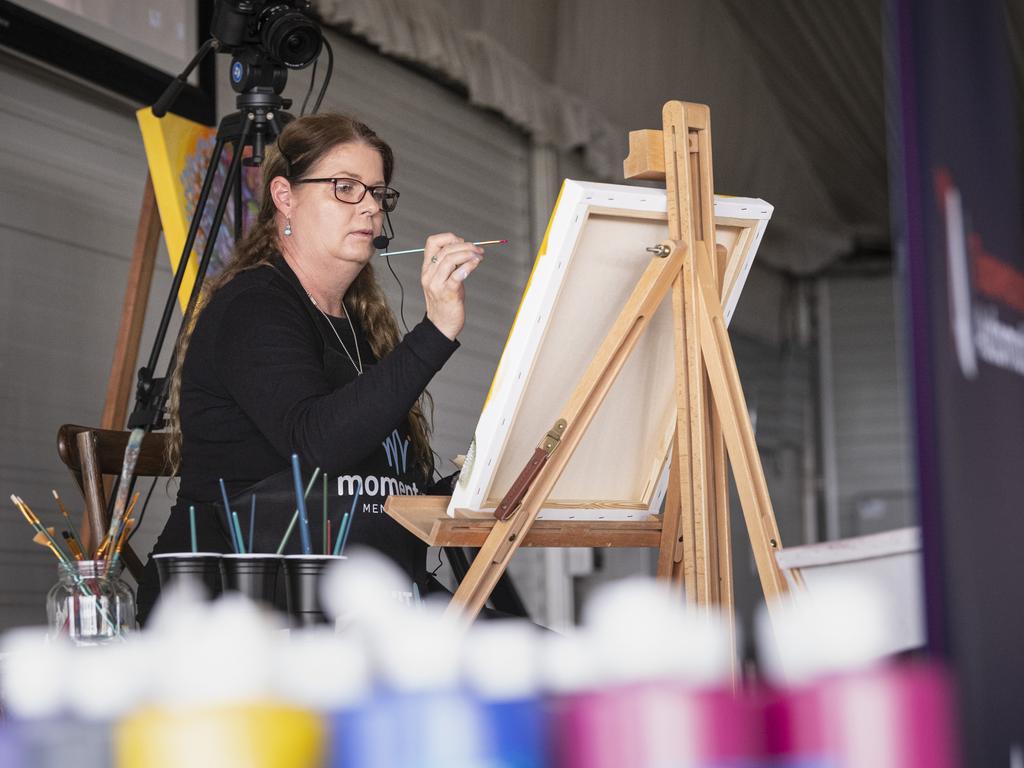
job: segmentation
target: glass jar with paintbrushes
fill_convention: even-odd
[[[62,533],[68,552],[58,542],[55,528],[45,526],[24,500],[14,494],[10,497],[24,518],[36,532],[34,542],[49,549],[59,562],[58,581],[47,595],[47,612],[51,634],[68,636],[76,644],[95,645],[121,639],[136,626],[134,592],[120,577],[122,549],[135,523],[132,513],[139,497],[137,492],[129,501],[134,473],[145,432],[136,428],[130,435],[127,443],[112,514],[107,531],[94,552],[87,552],[57,492],[52,493],[69,528]]]
[[[58,581],[49,591],[47,597],[48,624],[52,636],[66,636],[77,645],[99,645],[122,639],[135,628],[135,599],[131,587],[121,578],[122,562],[101,559],[74,561],[68,564],[61,563],[58,568]]]
[[[115,540],[105,539],[93,557],[86,557],[77,533],[58,495],[53,493],[70,528],[62,533],[68,552],[58,544],[54,528],[45,526],[24,500],[14,494],[10,498],[26,520],[36,532],[34,542],[49,549],[58,561],[58,581],[48,592],[46,609],[50,631],[53,636],[65,636],[80,645],[95,645],[120,640],[135,627],[135,601],[133,591],[120,577],[121,570],[120,553],[134,522],[129,516],[133,505],[126,509],[126,521]]]

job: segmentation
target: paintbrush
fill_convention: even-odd
[[[104,538],[96,552],[95,559],[102,559],[107,555],[114,542],[119,541],[122,537],[124,530],[124,524],[122,519],[122,522],[113,533],[113,537],[109,532]],[[124,518],[128,518],[132,513],[141,493],[136,492],[124,513]]]
[[[116,546],[114,552],[110,565],[110,569],[113,569],[120,557],[122,549],[129,537],[130,532],[134,526],[135,522],[135,518],[128,518],[126,521]]]
[[[425,248],[417,248],[406,250],[385,252],[377,255],[384,256],[391,256],[417,253],[421,253],[425,251]],[[486,245],[507,244],[509,241],[505,238],[500,240],[495,240],[481,241],[470,243],[473,245],[481,246]]]
[[[68,512],[63,503],[61,498],[56,490],[52,488],[52,493],[57,503],[61,513],[65,519],[68,525],[68,529],[70,533],[70,538],[65,536],[69,541],[74,541],[75,545],[80,551],[85,549],[81,543],[81,538],[78,533],[77,529]],[[80,556],[76,559],[82,559]]]
[[[53,537],[49,532],[41,523],[35,514],[21,498],[12,494],[10,498],[14,502],[30,525],[49,542],[52,546],[56,555],[66,566],[71,567],[71,561],[63,552]]]
[[[62,563],[66,560],[64,554],[56,549],[48,536],[42,532],[37,532],[33,538],[33,542],[39,545],[48,548]]]
[[[112,542],[116,543],[118,534],[126,516],[128,502],[131,489],[131,482],[138,459],[142,443],[146,433],[144,429],[136,428],[130,434],[125,451],[113,512],[107,534],[108,544]]]
[[[68,530],[62,531],[62,536],[76,561],[82,561],[84,557],[82,550],[76,539],[74,537]]]

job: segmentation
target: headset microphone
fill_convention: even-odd
[[[387,211],[384,212],[384,225],[382,228],[382,233],[374,238],[372,242],[374,248],[383,251],[387,249],[391,241],[395,236],[393,225],[391,224],[389,215]],[[389,229],[391,234],[386,234]]]

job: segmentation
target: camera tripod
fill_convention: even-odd
[[[255,73],[255,79],[264,83],[239,94],[236,101],[239,110],[226,116],[219,122],[215,143],[191,220],[187,236],[164,307],[148,361],[138,372],[135,403],[128,420],[128,427],[153,431],[164,426],[164,408],[168,394],[168,384],[176,364],[176,346],[172,349],[165,375],[159,379],[154,377],[180,288],[185,276],[204,213],[210,200],[221,158],[228,143],[233,147],[232,157],[217,199],[189,299],[182,320],[181,328],[187,328],[195,310],[229,200],[235,200],[235,242],[242,236],[242,210],[241,177],[243,164],[256,167],[262,164],[267,141],[273,142],[292,117],[286,110],[291,106],[291,100],[279,96],[285,82],[277,67],[263,58],[249,65],[236,59],[232,64],[232,80],[238,82],[249,73]],[[247,148],[251,148],[250,156],[245,157]]]

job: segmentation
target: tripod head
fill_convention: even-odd
[[[239,94],[236,99],[238,113],[251,119],[251,138],[252,154],[242,162],[250,166],[258,166],[262,164],[267,136],[275,140],[280,128],[292,117],[285,112],[292,105],[292,100],[280,97],[287,81],[287,70],[267,55],[259,51],[248,49],[235,55],[231,63],[230,76],[232,87]]]

